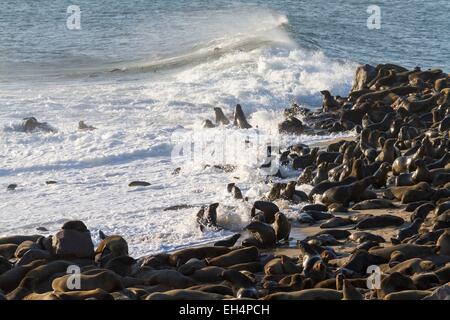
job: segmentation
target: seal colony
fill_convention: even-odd
[[[9,236],[0,239],[0,299],[53,300],[113,299],[120,300],[210,300],[233,299],[294,300],[419,300],[450,299],[450,83],[450,76],[440,70],[407,69],[393,64],[381,64],[375,67],[368,65],[358,67],[353,87],[347,97],[334,96],[324,89],[322,110],[314,111],[294,105],[284,111],[285,120],[279,124],[280,132],[290,134],[326,134],[353,130],[358,135],[354,140],[344,139],[331,142],[324,148],[299,144],[285,147],[277,158],[279,164],[299,171],[296,179],[284,178],[281,171],[268,179],[272,189],[262,199],[247,199],[235,182],[226,186],[231,197],[249,203],[251,222],[242,232],[210,245],[186,248],[175,252],[157,254],[137,259],[128,256],[128,242],[119,235],[100,234],[101,243],[95,249],[88,227],[81,221],[69,221],[54,235]],[[239,104],[231,120],[218,108],[214,108],[215,122],[205,119],[204,128],[233,124],[241,129],[252,128]],[[220,230],[217,219],[218,203],[204,205],[195,217],[200,230]],[[26,119],[23,127],[27,132],[46,127],[33,119]],[[79,267],[79,285],[73,287],[68,267]],[[295,212],[283,212],[286,203],[303,204],[302,209]],[[298,189],[306,183],[313,187],[309,194]],[[80,129],[91,130],[95,129],[80,122]],[[295,229],[308,236],[296,238]],[[129,186],[140,186],[148,183],[136,181]],[[371,272],[378,269],[378,283]]]

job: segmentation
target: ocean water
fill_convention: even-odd
[[[261,133],[273,132],[281,118],[281,111],[293,102],[313,108],[321,105],[320,90],[326,89],[343,96],[350,88],[356,66],[360,63],[397,63],[408,67],[439,68],[450,71],[450,43],[448,38],[450,1],[376,1],[381,9],[381,30],[368,30],[366,23],[370,1],[225,1],[170,1],[118,0],[38,1],[4,0],[0,6],[0,235],[37,233],[36,227],[46,227],[51,234],[69,219],[81,219],[87,224],[95,239],[98,229],[108,234],[121,234],[128,240],[132,255],[140,255],[207,242],[226,236],[245,225],[249,219],[248,204],[231,199],[226,191],[226,185],[234,181],[250,199],[255,199],[270,188],[244,154],[232,154],[240,162],[236,171],[228,173],[194,162],[180,165],[172,161],[175,133],[189,134],[195,131],[211,136],[223,134],[219,129],[201,129],[202,120],[215,118],[212,107],[221,107],[229,115],[237,103],[241,103],[250,122]],[[228,228],[222,231],[201,233],[194,222],[199,206],[220,201],[219,222]],[[17,129],[22,118],[31,116],[57,127],[57,133],[24,133]],[[81,8],[81,30],[69,30],[66,25],[67,7],[74,4]],[[127,185],[131,180],[144,180],[151,183],[151,187],[131,189]],[[76,128],[79,120],[98,127],[96,131],[80,132]],[[329,137],[301,137],[281,139],[312,143]],[[194,207],[173,211],[164,211],[168,206],[189,205]],[[289,214],[299,208],[285,204],[284,210]],[[6,185],[18,183],[16,191],[6,191]],[[231,135],[239,130],[228,126],[224,134]],[[46,180],[56,180],[59,184],[47,186]],[[181,169],[180,175],[171,175],[178,165]]]

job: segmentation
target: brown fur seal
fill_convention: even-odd
[[[258,260],[259,256],[259,250],[255,247],[250,247],[246,248],[238,249],[230,252],[213,258],[207,259],[208,265],[213,266],[224,267],[228,267],[239,264],[249,262],[253,262]]]
[[[393,292],[387,295],[382,299],[387,300],[406,300],[408,301],[421,300],[426,297],[430,295],[430,291],[420,290],[405,290],[397,292]]]
[[[305,290],[286,293],[275,293],[267,296],[262,299],[264,300],[272,301],[275,300],[342,300],[343,294],[337,290],[327,289],[322,289],[314,288],[312,289],[307,289]]]
[[[423,257],[427,257],[433,255],[436,251],[436,247],[427,245],[405,244],[394,245],[389,247],[381,248],[373,248],[369,250],[369,253],[383,257],[387,261],[389,260],[392,253],[396,251],[400,252],[404,255],[405,259],[418,258]]]
[[[447,229],[439,238],[436,244],[439,250],[439,254],[442,255],[450,256],[450,231]]]
[[[375,178],[373,177],[368,177],[347,186],[340,186],[332,188],[327,190],[322,198],[322,202],[327,205],[334,203],[340,203],[347,207],[348,207],[350,202],[359,202],[360,199],[363,193],[371,184],[375,182]]]
[[[383,298],[390,293],[407,290],[415,290],[416,288],[412,280],[408,277],[397,272],[391,274],[386,276],[381,282],[381,289],[377,290],[378,297]]]
[[[309,184],[313,181],[314,177],[313,171],[312,167],[306,167],[302,172],[298,178],[297,183],[297,185]]]
[[[145,181],[133,181],[128,184],[129,187],[143,187],[150,186],[151,184]]]
[[[82,273],[80,276],[80,280],[81,288],[77,288],[78,290],[85,291],[100,289],[111,292],[122,289],[122,285],[120,277],[113,272],[108,270],[96,269],[98,270],[93,270],[88,274]],[[68,275],[55,279],[52,284],[53,289],[58,292],[68,292],[73,290],[69,289],[68,285],[70,282],[70,277],[73,275]]]
[[[219,124],[226,125],[230,124],[230,120],[226,117],[221,108],[217,107],[215,107],[214,110],[215,114],[215,118],[216,124]]]
[[[382,163],[379,168],[374,174],[374,176],[376,179],[375,183],[372,185],[376,188],[381,188],[386,186],[386,185],[388,174],[392,169],[392,167],[389,163],[385,162],[386,163]]]
[[[128,256],[128,245],[125,239],[120,236],[116,235],[112,235],[107,237],[101,241],[95,252],[95,261],[101,265],[105,265],[110,259],[117,257],[124,256]]]
[[[275,215],[275,221],[273,225],[274,230],[276,235],[277,241],[284,240],[285,242],[289,241],[289,237],[291,229],[291,224],[283,213],[280,212]]]
[[[376,159],[376,161],[386,162],[390,164],[392,164],[400,155],[400,154],[399,150],[395,147],[396,139],[387,139],[381,152]]]
[[[356,225],[356,229],[359,230],[374,229],[378,228],[395,227],[401,226],[405,221],[401,218],[397,216],[391,215],[386,214],[386,215],[375,216],[366,218],[361,221]]]
[[[429,203],[425,203],[414,210],[413,214],[411,216],[410,221],[412,222],[417,219],[419,218],[420,219],[425,220],[430,212],[435,209],[435,206],[433,204]]]
[[[267,224],[258,221],[254,221],[245,227],[245,229],[250,231],[257,241],[259,241],[263,247],[270,247],[276,244],[276,238],[275,231],[271,225]]]
[[[324,90],[319,92],[323,95],[323,111],[326,112],[335,111],[341,107],[340,105],[331,94],[328,90]]]
[[[210,228],[215,229],[219,229],[219,228],[217,224],[217,209],[219,205],[219,203],[214,203],[205,208],[206,207],[203,207],[198,211],[197,216],[197,223],[199,227],[202,232],[205,230]]]
[[[49,132],[53,133],[57,131],[57,130],[45,122],[40,122],[34,117],[27,117],[29,118],[24,118],[22,122],[21,127],[24,132],[31,133],[37,131]]]
[[[372,200],[367,200],[360,202],[356,204],[351,208],[354,210],[362,210],[381,209],[393,209],[398,208],[395,204],[388,200],[384,199],[370,199]]]
[[[301,267],[300,267],[294,263],[291,259],[285,256],[281,256],[280,258],[276,258],[269,261],[264,267],[264,271],[266,275],[292,274],[301,273]]]
[[[417,234],[420,228],[423,223],[423,219],[419,218],[416,218],[412,223],[411,225],[405,228],[400,229],[398,233],[395,237],[391,238],[391,242],[394,244],[398,244],[402,242],[405,239]]]
[[[206,246],[208,247],[202,247],[188,248],[177,251],[169,255],[169,261],[170,265],[175,266],[179,266],[184,264],[188,261],[193,258],[199,259],[212,258],[220,256],[231,252],[230,248],[222,247]]]
[[[251,211],[251,215],[252,219],[256,214],[258,209],[258,211],[263,211],[264,221],[267,223],[273,223],[275,220],[275,214],[280,211],[279,210],[278,206],[275,204],[271,202],[267,201],[255,201]]]
[[[234,125],[242,129],[248,129],[253,127],[247,122],[247,121],[244,113],[240,104],[237,104],[235,109],[234,116]]]
[[[188,300],[186,301],[195,300],[200,300],[198,301],[207,300],[221,300],[225,298],[225,296],[218,294],[205,292],[196,290],[182,289],[177,289],[173,290],[167,291],[163,293],[157,292],[151,294],[146,297],[146,300]]]
[[[214,243],[214,246],[225,247],[232,247],[236,244],[237,240],[241,237],[241,234],[236,234],[226,239],[218,241]]]
[[[412,186],[392,187],[387,190],[386,189],[385,195],[389,198],[394,198],[398,200],[402,200],[403,197],[406,192],[411,190],[426,191],[427,193],[431,191],[431,188],[429,184],[425,182],[421,182],[417,184]],[[426,199],[417,199],[413,202],[424,200],[428,200]]]
[[[362,294],[355,288],[349,280],[344,280],[343,283],[343,290],[342,288],[343,296],[343,300],[364,300],[364,298]]]

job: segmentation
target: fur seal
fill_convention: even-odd
[[[112,235],[107,237],[101,241],[99,245],[95,251],[95,262],[100,264],[101,267],[106,264],[110,260],[114,258],[124,256],[128,256],[128,245],[125,239],[120,236],[116,235]]]
[[[349,240],[353,241],[360,244],[368,241],[372,241],[378,243],[384,243],[385,241],[386,240],[382,237],[378,235],[373,234],[368,232],[360,231],[361,232],[356,232],[352,234],[349,236]]]
[[[417,234],[420,228],[423,223],[423,219],[419,218],[416,218],[412,223],[411,225],[405,228],[399,230],[398,234],[394,237],[390,239],[393,244],[398,244],[400,243],[405,239]]]
[[[384,296],[383,300],[408,300],[406,301],[422,300],[426,297],[430,295],[430,291],[422,290],[404,290],[397,292],[393,292]]]
[[[407,290],[415,290],[416,288],[412,280],[408,277],[397,272],[387,275],[381,282],[381,288],[377,292],[379,298],[383,298],[389,294],[395,292]]]
[[[128,184],[129,187],[143,187],[150,186],[151,184],[147,182],[143,181],[133,181]]]
[[[202,207],[197,214],[197,222],[202,232],[206,229],[213,228],[213,229],[217,229],[219,228],[217,224],[217,209],[219,205],[219,203],[215,203],[210,205],[206,208]]]
[[[24,132],[31,133],[37,131],[52,133],[56,132],[57,130],[45,122],[40,122],[34,117],[27,117],[29,118],[24,118],[22,122],[21,127]]]
[[[240,128],[241,129],[248,129],[253,127],[247,122],[247,121],[244,113],[240,104],[237,104],[235,109],[234,116],[234,126],[236,126]]]
[[[100,289],[104,290],[107,292],[112,292],[116,290],[120,290],[123,288],[120,277],[113,272],[108,270],[97,269],[89,272],[89,274],[83,273],[80,276],[81,291],[87,291],[91,290]],[[68,275],[55,279],[52,283],[52,287],[54,291],[61,292],[68,292],[73,290],[68,288],[68,284],[70,283],[69,278],[72,275]]]
[[[264,216],[264,221],[267,223],[273,223],[275,220],[275,214],[279,211],[279,207],[275,204],[271,202],[267,201],[255,201],[251,210],[251,217],[253,218],[256,214],[256,210],[262,211]]]
[[[177,251],[173,253],[168,257],[168,261],[170,265],[177,267],[184,264],[188,261],[193,258],[200,259],[205,259],[217,257],[231,252],[230,248],[224,247],[205,246],[205,247],[188,248]]]
[[[384,144],[384,146],[381,152],[376,159],[376,161],[386,162],[390,164],[394,163],[395,160],[401,155],[398,149],[395,147],[396,139],[387,139]]]
[[[278,129],[280,133],[291,134],[295,134],[299,135],[303,133],[305,129],[303,124],[300,120],[295,117],[291,116],[289,116],[289,117],[278,125]]]
[[[262,299],[264,300],[270,301],[281,300],[342,300],[343,294],[339,291],[331,289],[319,288],[314,288],[312,289],[306,289],[301,291],[287,292],[280,292],[268,295]]]
[[[283,240],[288,243],[291,229],[291,224],[283,213],[280,212],[275,215],[275,221],[273,225],[273,228],[275,231],[277,241]]]
[[[195,300],[203,301],[208,300],[222,300],[227,297],[219,294],[187,289],[176,289],[172,290],[166,291],[162,293],[160,292],[156,292],[149,295],[144,300],[175,300],[180,301],[184,300],[188,301]]]
[[[356,228],[358,230],[374,229],[379,228],[393,227],[397,227],[403,225],[405,221],[401,218],[397,216],[386,214],[387,215],[374,216],[366,218],[361,221],[357,223]]]
[[[313,181],[314,177],[313,170],[311,166],[307,167],[306,167],[299,176],[297,181],[297,185],[309,184]]]
[[[392,253],[397,251],[403,254],[406,259],[426,257],[433,255],[436,251],[436,247],[427,245],[405,244],[399,244],[388,247],[382,248],[373,248],[369,250],[369,253],[383,257],[387,261],[389,260]]]
[[[388,173],[392,170],[392,166],[389,163],[385,162],[383,163],[382,163],[378,169],[374,174],[374,176],[376,179],[375,183],[372,185],[376,188],[381,188],[386,186],[387,179],[388,177]]]
[[[410,218],[411,222],[415,221],[416,219],[420,219],[425,220],[430,212],[435,209],[435,206],[433,204],[429,203],[425,203],[414,210],[414,211]]]
[[[334,203],[340,203],[347,207],[348,207],[350,202],[359,202],[360,199],[363,193],[369,186],[375,182],[375,178],[373,176],[362,179],[364,180],[355,182],[349,185],[345,186],[340,186],[331,188],[327,190],[322,198],[322,202],[327,205]]]
[[[226,239],[218,241],[214,243],[214,246],[225,247],[232,247],[236,244],[237,240],[241,237],[241,234],[236,234]]]
[[[312,237],[316,237],[321,235],[326,234],[333,236],[334,238],[338,240],[342,240],[346,239],[351,235],[350,231],[346,230],[336,229],[327,229],[329,230],[324,230],[319,232],[312,236]]]
[[[341,107],[340,105],[331,94],[328,90],[324,90],[319,92],[323,95],[323,111],[326,112],[335,111]]]
[[[318,167],[316,175],[312,182],[313,187],[323,181],[328,179],[328,167],[327,163],[321,163]]]
[[[436,245],[439,251],[439,254],[442,255],[450,256],[450,233],[448,229],[439,237],[439,238],[436,243]]]
[[[245,230],[249,230],[255,238],[256,240],[260,242],[262,246],[266,247],[270,247],[276,244],[276,236],[275,231],[271,225],[267,224],[258,221],[254,221],[245,227]]]
[[[234,183],[229,183],[227,187],[227,191],[232,194],[233,198],[239,200],[244,199],[244,198],[241,191]]]
[[[215,114],[215,118],[216,124],[219,124],[226,125],[230,124],[230,120],[226,117],[221,108],[217,107],[215,107],[214,110]]]
[[[351,225],[355,223],[355,222],[348,218],[337,217],[333,217],[335,218],[330,219],[320,225],[321,230],[322,229],[326,229],[340,227]]]
[[[259,250],[255,247],[250,247],[246,248],[238,249],[213,258],[208,258],[206,259],[209,266],[213,266],[222,267],[226,268],[235,265],[250,262],[258,261],[259,255]]]
[[[352,209],[355,210],[362,210],[381,209],[393,209],[398,208],[395,204],[390,201],[386,199],[369,199],[371,200],[366,200],[358,203],[353,206]]]

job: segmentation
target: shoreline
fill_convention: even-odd
[[[88,228],[82,221],[68,221],[55,235],[46,237],[18,236],[0,238],[0,299],[53,300],[65,299],[186,300],[256,299],[269,300],[410,300],[450,298],[450,147],[450,76],[440,70],[408,70],[396,65],[386,64],[374,67],[367,65],[358,67],[353,88],[347,97],[333,97],[329,91],[321,91],[324,98],[322,110],[313,111],[294,105],[285,111],[285,119],[279,126],[280,133],[299,134],[307,132],[325,132],[329,134],[356,131],[355,137],[340,138],[303,145],[283,146],[283,152],[276,161],[301,173],[299,177],[286,183],[272,181],[270,191],[261,199],[244,199],[237,183],[228,185],[230,196],[254,204],[251,213],[252,221],[239,236],[134,259],[128,256],[127,240],[118,235],[103,236],[99,246],[95,249]],[[217,229],[217,204],[207,204],[197,215],[198,227]],[[67,268],[76,264],[81,272],[81,288],[69,288]],[[234,125],[242,129],[252,128],[239,104],[234,115]],[[216,121],[205,120],[205,129],[230,121],[216,110]],[[310,203],[295,212],[284,212],[291,204]],[[310,195],[296,188],[304,184],[314,185]],[[369,288],[368,280],[377,284]],[[17,275],[17,267],[22,269],[21,275]],[[275,176],[285,178],[280,171]],[[375,276],[368,271],[377,270]]]

